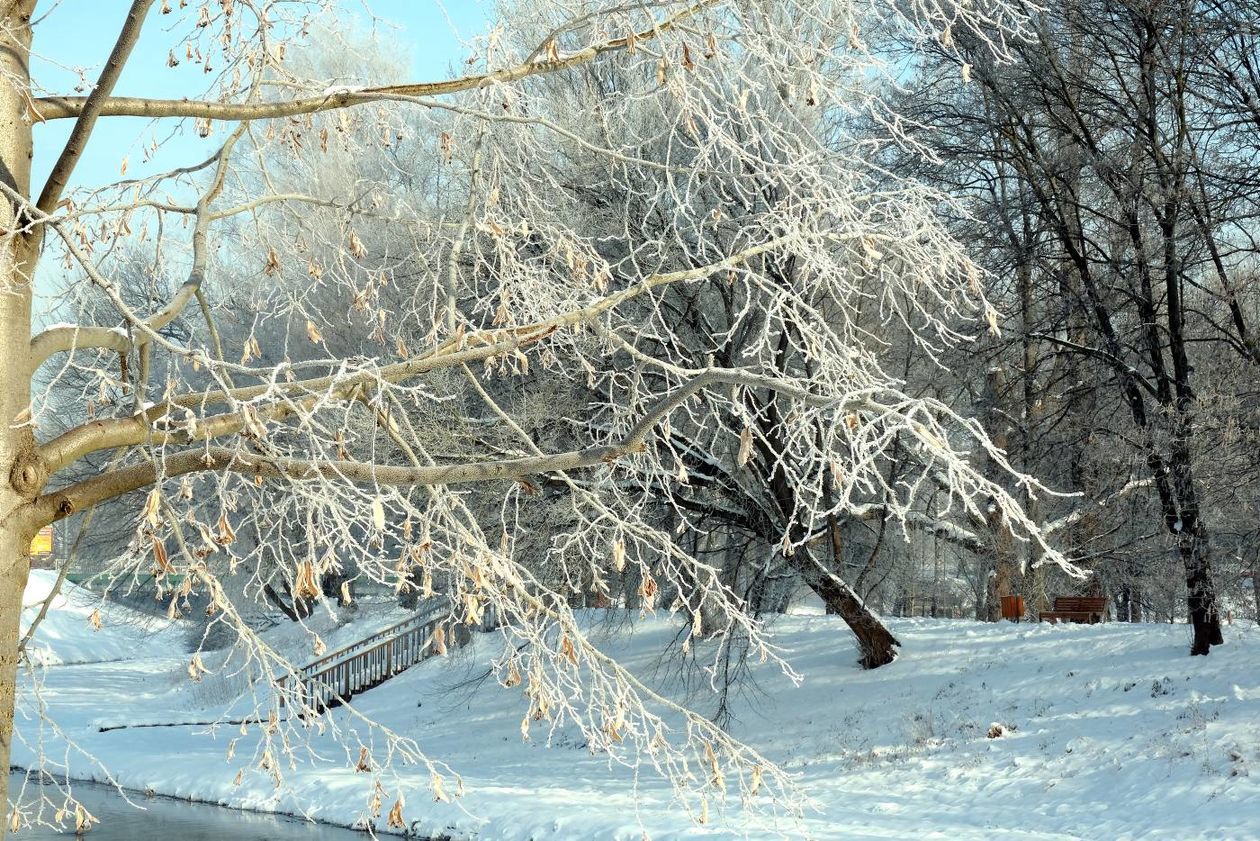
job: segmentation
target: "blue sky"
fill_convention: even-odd
[[[489,1],[476,0],[345,0],[340,5],[347,10],[347,23],[367,29],[369,21],[365,8],[390,23],[385,32],[408,50],[414,80],[442,79],[467,56],[461,41],[486,32]],[[35,16],[47,15],[37,25],[32,70],[35,82],[56,93],[75,93],[80,67],[88,80],[94,80],[105,60],[130,4],[129,0],[43,0]],[[123,159],[128,158],[127,176],[133,177],[204,159],[222,138],[199,139],[190,127],[171,139],[176,122],[129,118],[101,119],[71,184],[79,186],[99,186],[117,180]],[[121,95],[168,97],[196,96],[207,84],[200,66],[183,60],[178,68],[166,68],[167,53],[180,34],[167,31],[174,17],[159,15],[155,4],[133,56],[115,91]],[[35,128],[34,193],[38,192],[69,131],[72,123],[66,120]],[[154,138],[165,145],[155,159],[146,165],[143,151]]]

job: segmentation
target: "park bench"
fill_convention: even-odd
[[[1056,597],[1053,610],[1040,612],[1038,620],[1051,622],[1064,621],[1075,623],[1092,624],[1106,621],[1108,614],[1108,599],[1104,597]]]

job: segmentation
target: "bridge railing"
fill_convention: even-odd
[[[436,654],[467,644],[472,632],[462,623],[450,621],[447,601],[443,598],[434,598],[413,616],[320,658],[279,681],[282,700],[290,680],[297,681],[291,689],[297,696],[294,706],[311,708],[320,711],[347,701],[354,695],[378,685],[398,673]]]

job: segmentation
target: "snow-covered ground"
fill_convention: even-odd
[[[890,667],[862,673],[846,628],[834,617],[802,615],[780,618],[775,633],[806,681],[798,688],[769,669],[760,675],[759,690],[740,698],[734,733],[795,773],[818,807],[798,825],[723,813],[701,828],[690,823],[659,780],[634,776],[560,737],[553,746],[521,741],[522,696],[491,681],[462,685],[497,642],[488,634],[456,658],[430,660],[355,700],[361,711],[406,734],[464,776],[465,794],[453,803],[432,801],[427,772],[414,772],[402,814],[421,834],[486,839],[794,838],[867,839],[1260,838],[1260,631],[1252,624],[1227,628],[1227,644],[1206,658],[1189,658],[1187,626],[1106,624],[1101,626],[997,625],[950,620],[893,620],[904,654]],[[63,617],[48,625],[48,644],[66,664],[46,668],[42,694],[54,719],[84,752],[65,751],[59,736],[26,719],[18,730],[81,778],[103,778],[98,759],[126,786],[255,809],[289,811],[348,826],[361,818],[372,795],[370,774],[356,774],[345,751],[317,740],[321,755],[290,771],[278,792],[266,774],[249,772],[234,785],[242,760],[225,761],[225,750],[238,728],[193,726],[99,731],[124,721],[197,720],[184,673],[188,657],[137,640],[132,624],[113,625],[106,610],[102,630],[94,632],[72,594]],[[655,668],[655,658],[675,629],[661,617],[608,637],[606,650],[669,688],[671,671]],[[15,762],[33,762],[32,746],[17,745]],[[356,727],[345,710],[331,713],[339,724]],[[363,618],[362,633],[389,623]],[[235,755],[248,757],[250,736],[243,737]],[[990,739],[991,725],[1002,724],[1002,735]]]
[[[30,651],[32,659],[39,663],[65,665],[130,659],[144,653],[145,648],[155,649],[159,646],[182,649],[181,637],[184,631],[174,623],[156,620],[147,614],[103,602],[98,595],[65,581],[38,630]],[[57,579],[56,573],[48,570],[33,570],[23,597],[23,632],[36,617],[42,604],[53,590]],[[98,619],[109,618],[109,631],[97,631],[92,624],[94,613]]]

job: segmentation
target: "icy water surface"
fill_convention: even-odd
[[[115,790],[106,786],[74,782],[74,794],[101,823],[80,838],[92,841],[268,841],[363,841],[371,836],[358,832],[276,816],[241,811],[205,804],[188,803],[174,799],[131,794],[131,804]],[[64,841],[75,838],[72,817],[64,832],[42,827],[25,827],[11,837],[13,841]],[[10,796],[15,798],[23,782],[21,774],[10,774]],[[29,804],[41,789],[29,782],[22,802]],[[55,803],[62,801],[53,787],[42,788]]]

